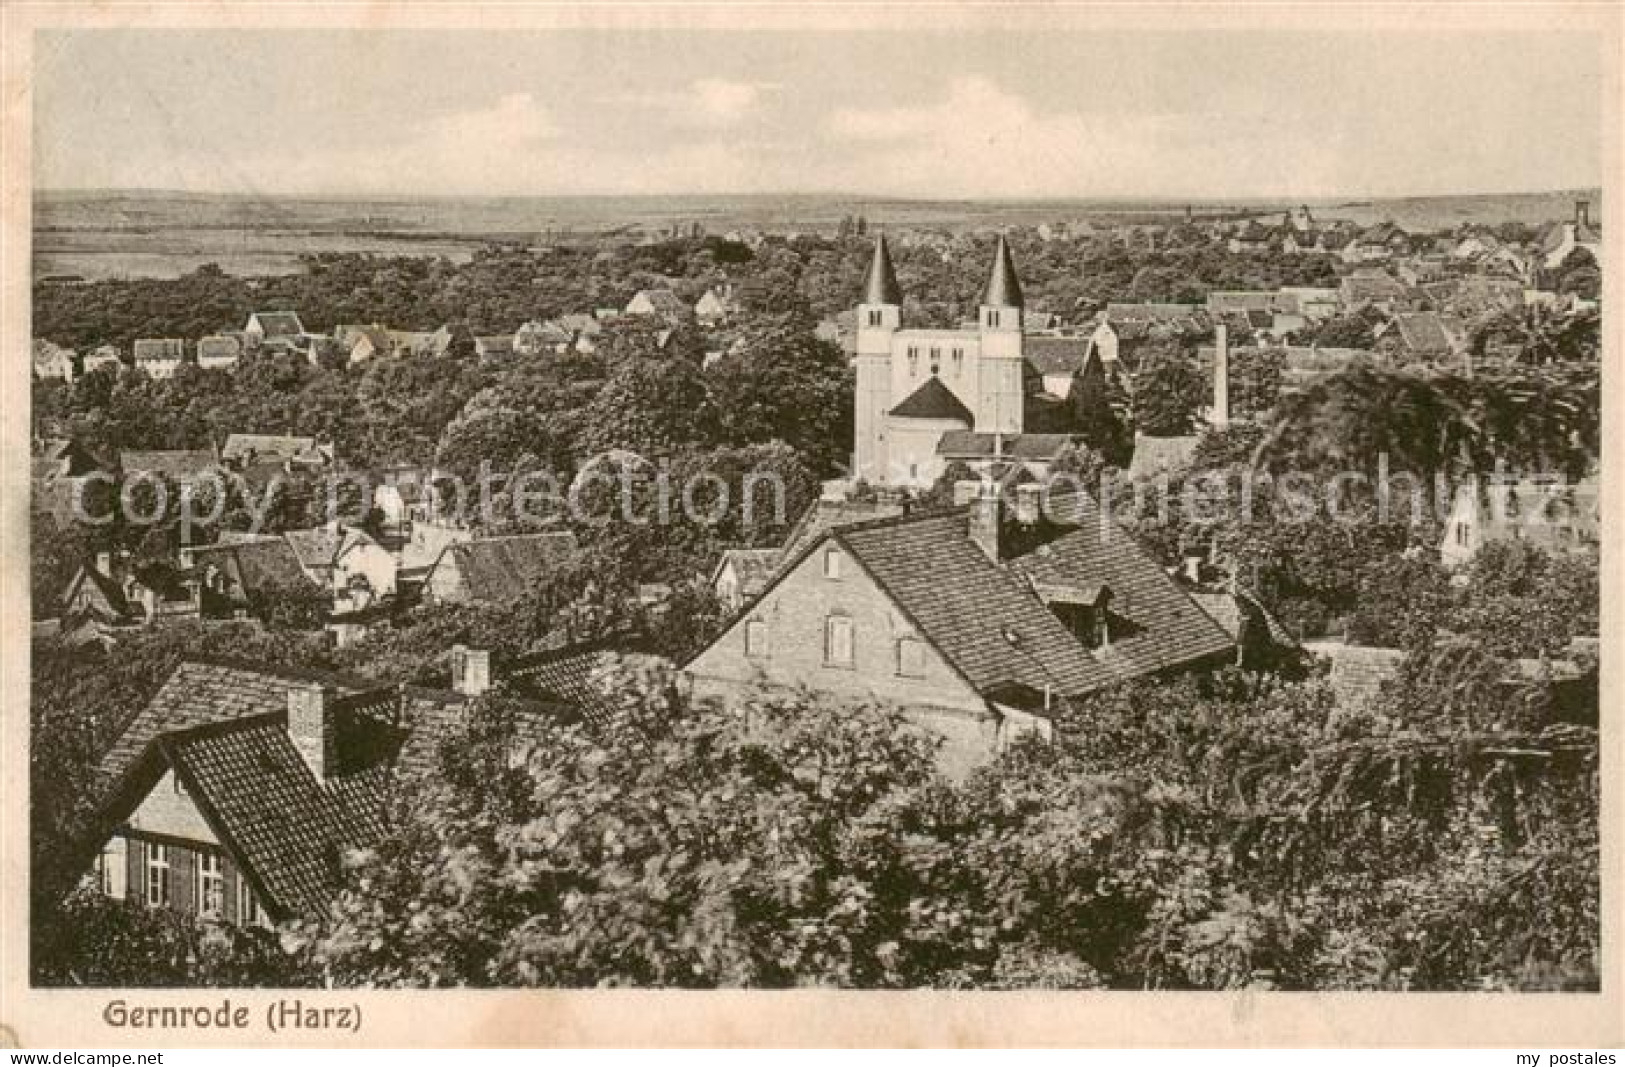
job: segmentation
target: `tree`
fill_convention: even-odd
[[[1152,436],[1178,436],[1193,433],[1200,412],[1211,400],[1208,381],[1189,356],[1164,345],[1145,352],[1133,379],[1133,410],[1136,432]]]
[[[684,360],[640,360],[621,363],[589,406],[579,445],[584,453],[594,456],[618,449],[631,451],[647,458],[660,457],[684,446],[707,446],[717,443],[720,418],[707,381],[699,366]]]
[[[1092,349],[1084,364],[1075,375],[1070,393],[1075,426],[1079,436],[1110,465],[1121,467],[1126,465],[1132,453],[1132,437],[1124,428],[1116,410],[1121,403],[1121,390],[1114,388],[1115,383],[1109,379],[1098,353]]]

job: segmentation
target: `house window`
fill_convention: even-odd
[[[128,892],[127,881],[128,872],[127,841],[123,836],[115,836],[107,842],[99,858],[99,888],[104,895],[115,900],[125,900]]]
[[[237,912],[239,924],[245,926],[265,926],[267,918],[247,880],[240,873],[237,882]]]
[[[221,856],[213,853],[199,853],[194,868],[194,897],[198,914],[204,917],[221,917],[224,913],[224,879]]]
[[[1000,315],[999,311],[989,309],[987,316],[987,325],[991,328],[997,328],[1000,324]]]
[[[1468,542],[1468,524],[1464,522],[1459,522],[1456,526],[1456,540],[1458,545],[1462,546],[1466,546]]]
[[[872,327],[878,327],[882,325],[883,313],[878,309],[871,309],[868,313],[868,324]]]
[[[767,656],[768,638],[767,624],[761,620],[750,620],[746,623],[745,632],[745,654],[753,659]]]
[[[825,649],[826,664],[837,666],[851,666],[853,662],[853,628],[851,619],[844,616],[831,616],[826,618]]]
[[[903,637],[897,641],[897,672],[900,676],[914,678],[923,678],[925,674],[925,648],[923,642],[914,637]]]
[[[838,549],[830,546],[824,554],[824,576],[828,579],[839,579],[841,575],[841,555]]]
[[[167,845],[148,843],[146,847],[146,891],[145,895],[146,903],[149,907],[167,907],[170,900],[170,859]]]

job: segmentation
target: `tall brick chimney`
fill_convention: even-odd
[[[459,694],[470,697],[479,697],[491,688],[490,651],[483,649],[471,649],[459,644],[452,647],[452,688]]]
[[[323,686],[313,684],[289,688],[287,695],[287,727],[290,738],[296,750],[310,768],[318,781],[324,781],[337,767],[336,740],[331,706],[332,696]]]
[[[1000,527],[1002,512],[999,490],[996,484],[990,481],[982,486],[982,490],[970,506],[968,530],[971,540],[996,564],[1000,559]]]
[[[1210,425],[1218,429],[1227,428],[1229,420],[1228,363],[1229,354],[1228,349],[1227,326],[1222,322],[1215,325],[1215,342],[1213,366],[1213,398],[1209,418]]]

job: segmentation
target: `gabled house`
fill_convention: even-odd
[[[251,347],[279,344],[302,347],[302,340],[306,335],[306,331],[298,315],[291,311],[259,312],[251,314],[242,332]]]
[[[433,771],[440,746],[458,736],[469,719],[470,705],[490,684],[489,654],[453,649],[453,688],[444,690],[386,685],[346,674],[281,668],[230,660],[187,660],[177,667],[150,703],[127,726],[97,767],[93,826],[78,845],[101,891],[112,898],[201,920],[240,926],[265,926],[288,919],[320,917],[338,890],[346,853],[378,844],[386,834],[385,813],[395,787]],[[565,707],[532,701],[519,705],[519,735],[541,736],[556,722],[579,721],[580,715]]]
[[[199,367],[203,369],[230,370],[235,368],[240,361],[242,347],[239,338],[228,334],[219,334],[203,337],[198,341],[195,349],[196,361]]]
[[[1601,544],[1601,483],[1595,476],[1573,483],[1529,477],[1514,483],[1483,483],[1473,478],[1457,489],[1439,549],[1441,564],[1452,569],[1466,563],[1484,546],[1493,542],[1523,541],[1553,553],[1568,555],[1596,555]]]
[[[629,301],[624,310],[624,315],[657,316],[674,323],[687,318],[689,314],[689,307],[671,289],[644,289],[638,291]]]
[[[777,569],[782,556],[781,549],[730,549],[725,551],[712,573],[710,583],[719,600],[728,611],[736,611],[745,603],[760,594]]]
[[[514,339],[512,335],[486,335],[474,337],[475,355],[481,358],[502,358],[514,355]]]
[[[319,444],[315,437],[286,434],[233,433],[229,435],[221,449],[221,461],[235,470],[270,463],[287,470],[300,469],[321,469],[332,465],[334,457],[332,446]]]
[[[276,536],[236,535],[209,545],[190,546],[181,550],[181,565],[192,573],[198,586],[200,614],[209,618],[247,617],[255,612],[263,595],[291,591],[321,592],[323,587],[312,581],[288,539]]]
[[[87,375],[103,367],[109,367],[115,372],[122,368],[123,362],[118,347],[111,345],[102,345],[85,356],[82,362],[83,372]]]
[[[1591,222],[1588,201],[1578,199],[1575,203],[1575,215],[1571,221],[1551,224],[1543,233],[1540,240],[1540,252],[1546,270],[1555,270],[1578,248],[1588,252],[1594,261],[1601,262],[1601,233]]]
[[[579,547],[574,535],[567,532],[549,532],[455,541],[447,546],[425,575],[422,594],[426,601],[438,603],[499,603],[514,599],[523,594],[533,582],[544,578],[572,559]]]
[[[1010,559],[1006,551],[1020,541],[998,496],[983,492],[968,508],[831,528],[791,556],[762,593],[737,614],[719,638],[684,666],[697,697],[725,699],[752,688],[799,689],[892,705],[944,738],[938,759],[947,773],[964,774],[1024,735],[1048,736],[1066,701],[1137,676],[1229,660],[1234,642],[1133,541],[1080,496],[1065,509],[1069,533]]]
[[[1375,331],[1380,352],[1415,359],[1437,359],[1460,351],[1465,345],[1464,331],[1458,322],[1434,312],[1398,313]]]
[[[715,289],[708,289],[693,306],[693,316],[701,325],[716,326],[726,321],[732,313],[733,306],[728,289],[724,287],[723,291],[719,292]]]
[[[521,325],[516,331],[512,340],[513,351],[518,354],[528,356],[547,354],[561,355],[570,350],[575,341],[575,335],[561,324],[553,322],[530,321]],[[596,319],[592,322],[597,327]]]
[[[376,358],[387,357],[395,354],[396,346],[389,330],[380,324],[364,325],[342,325],[334,328],[334,342],[346,363],[352,366],[360,364]]]
[[[179,339],[140,339],[135,341],[132,350],[134,365],[155,380],[166,380],[172,377],[184,358],[184,342]]]
[[[32,364],[34,377],[42,381],[55,380],[72,383],[78,375],[75,352],[43,339],[34,339],[32,349]]]
[[[125,480],[142,473],[157,475],[179,484],[198,481],[214,475],[221,467],[221,460],[212,449],[189,449],[185,450],[127,450],[119,452],[119,467]]]

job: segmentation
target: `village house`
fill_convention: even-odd
[[[288,540],[279,536],[238,534],[223,538],[214,544],[190,546],[181,549],[181,566],[194,575],[198,588],[200,614],[207,618],[242,618],[256,614],[266,596],[292,592],[322,593],[323,588],[311,580],[299,557]]]
[[[576,555],[578,544],[573,533],[551,532],[454,541],[446,547],[425,575],[422,594],[425,601],[432,603],[500,603],[510,601],[523,594],[532,583],[544,579]]]
[[[1574,218],[1570,221],[1551,224],[1542,234],[1540,240],[1540,252],[1546,270],[1556,270],[1577,249],[1585,250],[1596,262],[1601,263],[1601,234],[1591,223],[1589,212],[1589,200],[1576,200]]]
[[[574,334],[559,323],[538,321],[528,321],[517,329],[512,339],[512,348],[515,353],[525,356],[534,356],[546,354],[561,355],[570,350],[575,340]],[[594,327],[598,328],[596,321],[584,316],[592,322]]]
[[[303,350],[304,346],[303,340],[307,333],[298,315],[291,311],[259,312],[251,314],[242,331],[248,347],[253,348],[281,346]]]
[[[343,673],[278,668],[230,660],[190,659],[178,665],[153,699],[128,725],[97,766],[94,826],[79,845],[99,891],[113,899],[202,920],[240,926],[261,926],[322,914],[339,887],[345,853],[381,842],[392,788],[433,771],[439,748],[468,724],[470,704],[492,684],[489,652],[457,648],[452,651],[452,687],[446,690],[381,684]],[[516,705],[519,736],[541,737],[557,723],[580,722],[580,714],[562,705],[526,701]]]
[[[944,738],[938,760],[946,773],[962,775],[1025,735],[1048,737],[1064,702],[1131,678],[1231,660],[1234,642],[1138,545],[1082,496],[1073,497],[1068,532],[1013,559],[1007,552],[1030,501],[1019,501],[1011,515],[997,495],[978,486],[976,498],[964,509],[831,528],[790,557],[764,591],[738,614],[721,636],[684,666],[697,698],[731,698],[748,689],[806,689],[838,698],[894,705]]]
[[[1074,378],[1081,371],[1091,352],[1095,351],[1094,340],[1103,327],[1109,332],[1109,328],[1102,323],[1093,334],[1085,336],[1028,336],[1024,342],[1024,357],[1041,380],[1043,392],[1059,399],[1068,399]],[[1099,354],[1108,371],[1115,372],[1117,344],[1113,333],[1111,344],[1102,347]]]
[[[241,355],[241,343],[237,337],[224,334],[205,336],[198,341],[195,349],[196,361],[199,367],[206,370],[232,370],[238,365]]]
[[[63,626],[71,627],[87,620],[109,627],[139,626],[168,619],[195,617],[199,612],[195,592],[187,583],[184,576],[171,568],[159,565],[135,566],[127,559],[117,559],[112,552],[102,551],[79,567],[59,597]]]
[[[56,380],[71,383],[77,378],[76,353],[72,350],[64,348],[44,339],[34,339],[32,349],[32,361],[33,373],[36,378],[43,381]]]
[[[335,459],[332,446],[319,444],[314,437],[285,434],[233,433],[228,436],[220,451],[221,461],[228,467],[238,470],[269,464],[275,465],[286,471],[301,469],[309,470],[330,467]]]
[[[103,367],[110,367],[115,372],[122,368],[123,362],[118,347],[111,345],[101,345],[83,358],[82,362],[83,372],[87,375]]]
[[[396,352],[396,346],[388,329],[380,324],[366,325],[344,325],[334,328],[334,341],[345,362],[352,367],[376,358],[393,356]]]
[[[1466,342],[1466,326],[1460,320],[1433,312],[1401,312],[1375,330],[1378,350],[1392,357],[1414,360],[1423,359],[1437,359],[1464,352]]]
[[[782,555],[781,549],[730,549],[725,551],[712,573],[710,584],[720,602],[728,612],[736,611],[763,591],[768,581],[777,569]]]
[[[623,314],[634,316],[656,316],[674,324],[688,318],[690,309],[671,289],[644,289],[639,291],[628,301]]]
[[[482,335],[474,337],[474,348],[476,356],[483,359],[490,358],[505,358],[513,355],[515,351],[513,335]]]
[[[1524,478],[1514,483],[1469,480],[1456,491],[1440,545],[1440,561],[1445,567],[1458,568],[1470,560],[1485,545],[1496,542],[1515,541],[1530,543],[1552,553],[1596,556],[1601,543],[1600,480],[1594,475],[1571,484],[1561,479]]]
[[[124,479],[129,480],[143,475],[158,476],[177,484],[193,483],[213,476],[221,467],[221,460],[212,449],[186,449],[182,450],[125,450],[120,452],[118,465]]]
[[[166,380],[172,377],[184,358],[185,345],[181,339],[139,339],[134,342],[132,350],[134,365],[154,380]]]
[[[1374,307],[1386,313],[1407,305],[1411,294],[1403,284],[1381,270],[1357,270],[1341,280],[1340,287],[1340,300],[1343,312],[1347,314],[1365,307]]]
[[[733,307],[730,287],[724,286],[720,292],[716,289],[708,289],[693,306],[693,316],[700,325],[710,327],[721,325],[730,317]]]

